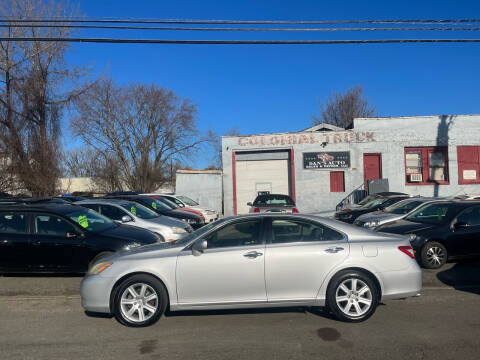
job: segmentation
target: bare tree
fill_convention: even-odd
[[[211,131],[210,136],[211,139],[210,143],[213,148],[214,153],[212,163],[205,169],[210,170],[222,169],[222,141],[221,137]],[[229,129],[224,132],[223,136],[235,136],[240,135],[240,130],[236,127]]]
[[[325,105],[319,102],[321,116],[313,116],[312,119],[314,124],[322,123],[327,123],[347,129],[353,128],[353,118],[368,117],[374,116],[376,111],[375,106],[370,104],[368,100],[363,95],[364,89],[360,86],[355,86],[348,89],[344,94],[333,92],[326,101]]]
[[[189,100],[180,98],[171,91],[161,87],[136,83],[120,87],[108,78],[93,85],[77,102],[78,115],[71,124],[74,133],[101,155],[105,165],[109,165],[112,170],[118,171],[118,187],[144,191],[153,191],[163,184],[169,181],[170,167],[171,161],[176,161],[184,157],[206,140],[198,137],[195,120],[197,109]]]
[[[0,153],[9,160],[8,172],[20,186],[35,195],[44,196],[54,194],[60,174],[61,150],[59,139],[61,131],[60,122],[63,110],[80,92],[77,81],[83,76],[84,70],[70,67],[65,63],[64,57],[69,45],[65,42],[46,42],[38,40],[24,42],[0,41],[0,147]],[[6,0],[0,6],[0,15],[7,19],[56,18],[68,17],[68,7],[62,2],[35,0]],[[36,28],[27,26],[2,28],[2,37],[26,36],[37,39],[44,37],[66,37],[71,30],[64,28]]]

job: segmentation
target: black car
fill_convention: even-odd
[[[107,196],[104,198],[116,199],[120,199],[138,202],[159,214],[167,216],[181,220],[188,223],[195,230],[201,227],[205,224],[204,220],[199,216],[182,210],[173,209],[158,198],[158,196],[142,195],[120,195],[116,196]]]
[[[159,241],[159,237],[150,231],[129,226],[117,224],[96,212],[80,206],[57,204],[43,204],[41,205],[9,205],[0,207],[0,272],[74,272],[83,273],[87,271],[89,265],[101,257],[118,250],[126,250],[143,245],[152,244]]]
[[[352,223],[361,215],[372,212],[384,209],[385,208],[409,197],[408,195],[393,195],[389,196],[377,196],[362,206],[349,209],[344,209],[335,213],[334,217],[338,220],[348,223]]]
[[[72,203],[79,201],[86,200],[90,199],[89,198],[82,196],[78,196],[70,195],[72,196],[67,196],[55,197],[55,199],[59,199],[62,200]]]
[[[375,231],[408,235],[418,261],[426,268],[439,268],[449,261],[465,258],[480,256],[480,201],[448,201],[425,206],[403,219],[395,222],[379,226]]]
[[[249,207],[249,213],[275,212],[286,213],[299,213],[295,203],[292,198],[288,195],[280,194],[261,194],[256,197],[253,203],[249,202],[247,204]]]

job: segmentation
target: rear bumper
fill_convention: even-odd
[[[110,294],[114,284],[115,278],[96,275],[89,275],[84,278],[81,283],[80,291],[82,307],[87,311],[105,313],[111,313],[110,306]]]
[[[422,288],[422,273],[420,268],[415,261],[408,269],[399,271],[394,271],[382,273],[382,278],[384,286],[382,293],[382,300],[401,299],[418,295]]]

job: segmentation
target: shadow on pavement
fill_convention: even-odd
[[[437,278],[444,284],[452,287],[458,290],[472,293],[480,295],[480,262],[476,261],[464,261],[456,263],[452,268],[440,271],[436,274]]]

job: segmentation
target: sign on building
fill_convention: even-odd
[[[321,169],[344,168],[350,168],[350,152],[311,152],[309,153],[303,153],[303,161],[304,169]]]

